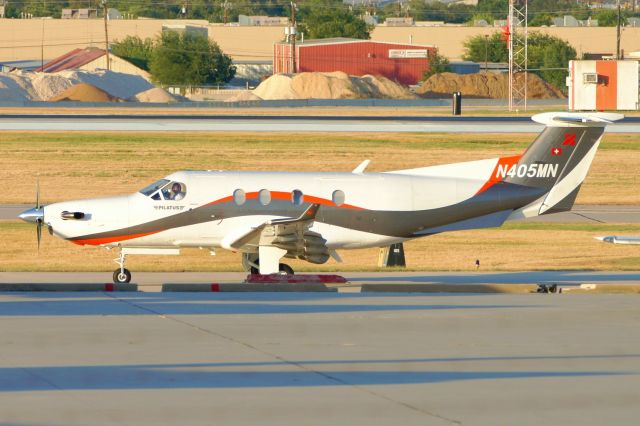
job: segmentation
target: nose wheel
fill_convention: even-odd
[[[131,272],[127,269],[124,268],[120,269],[116,269],[113,274],[113,282],[117,284],[121,284],[128,283],[131,281]]]
[[[116,284],[123,284],[131,282],[132,273],[127,269],[125,267],[126,254],[121,250],[118,258],[114,259],[114,260],[120,267],[113,272],[113,282]]]

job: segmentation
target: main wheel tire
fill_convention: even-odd
[[[280,263],[279,265],[279,269],[280,273],[282,273],[286,275],[294,275],[294,271],[290,266],[286,264]]]
[[[113,274],[113,279],[114,283],[119,284],[129,283],[131,280],[131,272],[127,269],[123,269],[121,272],[121,269],[116,269]]]

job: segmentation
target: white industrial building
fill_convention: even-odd
[[[569,62],[569,75],[567,79],[567,85],[569,90],[568,103],[569,110],[592,110],[596,111],[615,110],[640,110],[640,61],[636,60],[575,60]]]

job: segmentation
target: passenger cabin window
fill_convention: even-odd
[[[184,183],[163,179],[141,190],[141,193],[148,196],[152,199],[158,201],[162,200],[171,201],[181,201],[186,195],[186,186]]]
[[[271,195],[270,191],[266,189],[261,189],[263,190],[260,190],[258,195],[259,201],[261,205],[266,206],[271,203]]]
[[[246,200],[246,194],[244,190],[240,189],[236,189],[233,193],[233,198],[236,205],[241,206],[245,204]]]
[[[332,200],[335,205],[339,207],[340,206],[344,204],[345,200],[345,193],[341,190],[335,190],[332,195]]]
[[[291,200],[294,205],[298,206],[303,204],[304,200],[304,196],[302,192],[302,191],[295,189],[297,190],[292,191],[292,195],[291,193],[292,198]]]

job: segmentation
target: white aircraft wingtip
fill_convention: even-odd
[[[370,161],[368,158],[367,160],[365,160],[356,167],[352,172],[352,173],[357,174],[362,174],[367,167],[369,165]]]

